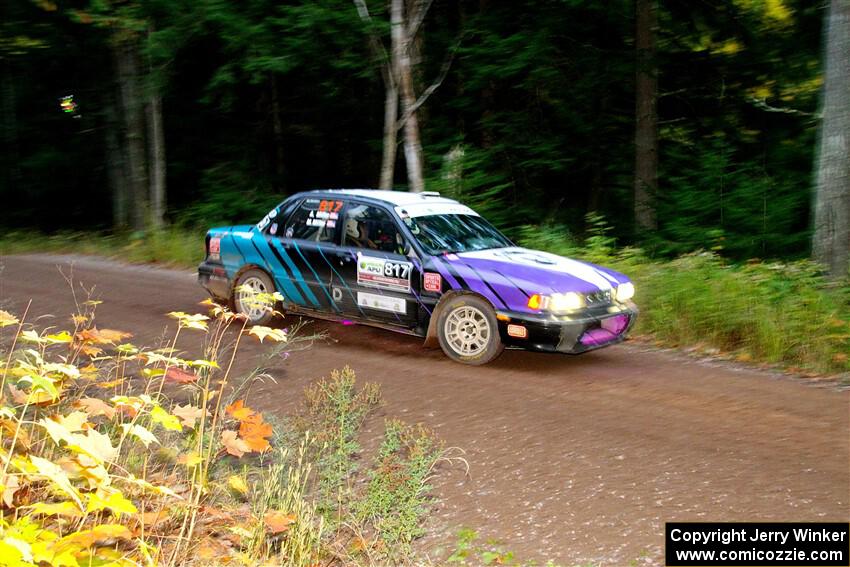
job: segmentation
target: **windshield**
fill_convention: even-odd
[[[511,242],[495,228],[482,218],[476,215],[458,214],[443,214],[403,218],[405,223],[419,242],[429,254],[455,253],[513,246]]]

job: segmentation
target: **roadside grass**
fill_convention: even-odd
[[[627,275],[635,282],[637,304],[641,311],[634,333],[649,336],[658,346],[689,347],[704,353],[725,355],[739,361],[774,364],[801,373],[840,373],[850,371],[850,282],[826,280],[817,265],[808,261],[784,262],[764,262],[755,260],[741,264],[730,263],[714,252],[697,252],[667,261],[649,259],[639,248],[616,249],[604,220],[591,216],[589,237],[582,243],[569,239],[565,228],[557,226],[529,226],[521,229],[520,244],[610,267]]]
[[[305,389],[303,411],[293,417],[269,419],[249,406],[251,387],[258,380],[274,380],[261,366],[241,377],[231,372],[242,343],[259,340],[267,346],[263,365],[317,340],[296,325],[283,329],[245,326],[244,320],[207,300],[208,314],[169,313],[177,325],[169,339],[156,349],[133,345],[131,333],[94,326],[97,301],[84,299],[66,325],[44,328],[35,314],[0,311],[0,565],[240,565],[279,564],[296,566],[418,564],[411,543],[423,534],[423,521],[432,498],[428,483],[438,463],[457,460],[430,431],[395,420],[389,421],[374,464],[362,460],[358,440],[366,416],[382,403],[379,388],[370,382],[358,387],[354,371],[347,367]],[[203,347],[189,348],[185,338],[188,333],[202,333]]]
[[[204,230],[193,231],[185,228],[171,227],[145,233],[61,232],[48,235],[32,231],[16,231],[4,232],[0,237],[0,255],[43,252],[58,253],[68,253],[103,256],[133,263],[153,263],[190,268],[198,265],[204,258]]]
[[[818,267],[809,261],[730,263],[714,252],[698,252],[670,260],[651,259],[637,248],[616,248],[604,219],[589,216],[589,236],[582,243],[571,238],[566,228],[558,225],[526,226],[519,230],[517,239],[521,245],[572,257],[611,267],[629,275],[636,282],[637,294],[635,300],[641,311],[635,333],[650,338],[658,346],[690,348],[706,354],[726,356],[743,362],[766,363],[802,373],[842,373],[850,371],[850,284],[846,281],[832,283],[822,276]],[[68,252],[101,255],[135,263],[155,263],[194,268],[203,258],[203,234],[178,226],[145,235],[95,233],[63,233],[47,236],[31,232],[11,232],[0,236],[0,255],[27,252]]]

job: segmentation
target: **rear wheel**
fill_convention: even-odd
[[[263,296],[274,294],[275,290],[274,284],[268,274],[258,269],[250,269],[239,275],[235,282],[233,294],[233,311],[247,317],[250,325],[266,325],[274,318],[275,302]]]
[[[498,326],[494,311],[490,305],[482,299],[471,295],[462,295],[450,299],[440,313],[437,330],[440,345],[445,354],[457,362],[473,365],[483,365],[493,360],[501,354],[504,348],[499,335]]]

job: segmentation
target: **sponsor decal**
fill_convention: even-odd
[[[378,310],[402,314],[406,314],[406,303],[405,299],[385,296],[374,294],[361,292],[357,292],[357,300],[359,306]]]
[[[258,230],[262,230],[276,217],[278,213],[278,209],[274,208],[260,221],[258,222],[256,226]]]
[[[210,239],[209,246],[209,257],[212,259],[220,259],[220,243],[221,237],[214,237]]]
[[[528,334],[527,328],[521,325],[509,324],[507,327],[507,334],[512,337],[519,338],[527,338]]]
[[[424,276],[423,284],[426,291],[437,292],[441,292],[442,279],[440,274],[436,273],[426,272]]]
[[[406,292],[410,292],[410,278],[412,271],[412,264],[408,262],[401,262],[379,258],[358,255],[357,262],[357,281],[360,286]]]
[[[278,223],[272,223],[269,229],[269,233],[272,235],[274,235],[277,233],[278,229]]]

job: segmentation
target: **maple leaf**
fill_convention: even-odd
[[[18,324],[19,320],[11,314],[3,310],[0,310],[0,327],[4,327]]]
[[[178,456],[177,463],[190,467],[196,466],[202,462],[203,462],[203,458],[196,453],[189,453]]]
[[[119,524],[106,524],[96,526],[89,530],[79,531],[73,533],[60,539],[55,545],[54,550],[58,552],[77,547],[87,548],[99,543],[119,539],[131,539],[132,535],[128,528]]]
[[[9,508],[13,507],[14,494],[20,489],[20,484],[16,475],[6,475],[4,476],[0,476],[0,499],[5,506]]]
[[[170,414],[159,406],[155,406],[150,413],[152,421],[161,425],[167,430],[182,431],[182,426],[179,419],[173,415]]]
[[[154,434],[142,426],[135,424],[122,424],[121,426],[125,433],[136,437],[147,447],[153,442],[159,444],[159,441]]]
[[[102,400],[97,398],[88,397],[77,400],[75,407],[81,408],[91,417],[102,415],[106,416],[108,419],[112,419],[116,413],[114,408]]]
[[[272,510],[265,513],[263,519],[266,526],[271,532],[273,535],[287,531],[292,523],[293,524],[296,520],[296,516],[293,514],[287,514],[279,510]]]
[[[173,366],[168,368],[167,372],[165,374],[165,379],[172,382],[183,384],[192,383],[198,380],[198,375],[192,373]]]
[[[88,344],[84,344],[80,349],[81,352],[86,355],[91,357],[95,357],[103,353],[103,350],[98,347]]]
[[[270,448],[268,439],[272,434],[272,425],[262,422],[262,415],[260,419],[255,421],[244,421],[240,424],[239,435],[252,451],[259,452],[264,452]]]
[[[137,507],[119,491],[114,489],[106,489],[100,488],[94,493],[90,494],[86,510],[86,514],[101,510],[108,509],[118,516],[123,513],[132,514],[138,513]]]
[[[201,408],[188,405],[183,406],[177,405],[172,409],[172,413],[179,418],[186,427],[191,428],[195,427],[196,420],[203,418],[205,411]]]
[[[67,431],[72,432],[82,431],[88,428],[89,424],[87,422],[88,414],[82,411],[75,411],[65,416],[59,415],[52,419],[64,427]]]
[[[177,319],[181,328],[187,328],[207,331],[208,327],[208,323],[209,317],[201,314],[192,314],[192,315],[182,312],[170,312],[167,316]]]
[[[248,334],[255,336],[263,343],[265,338],[269,338],[275,342],[282,342],[287,340],[287,336],[286,331],[279,329],[273,329],[269,327],[261,326],[253,326],[248,332]]]
[[[58,516],[73,518],[80,518],[84,515],[74,502],[68,501],[57,503],[51,503],[37,502],[29,507],[31,514],[35,515]]]
[[[237,432],[229,430],[222,431],[221,440],[228,454],[238,457],[242,457],[246,453],[251,451],[250,447],[242,440],[237,437]]]
[[[243,400],[238,400],[226,407],[226,412],[238,421],[244,421],[249,419],[257,413],[250,408],[244,405]]]
[[[76,488],[72,485],[67,475],[59,466],[48,460],[34,455],[30,455],[29,460],[35,467],[39,474],[47,478],[60,489],[70,496],[80,509],[82,509],[82,503],[80,495]]]
[[[244,479],[239,476],[235,475],[230,475],[227,480],[228,485],[231,489],[240,494],[245,495],[247,494],[249,489]]]
[[[82,453],[90,457],[98,464],[106,462],[112,462],[118,457],[118,450],[112,444],[108,435],[99,432],[93,429],[85,431],[85,435],[79,434],[71,434],[67,440],[68,444],[68,449],[78,453]]]

